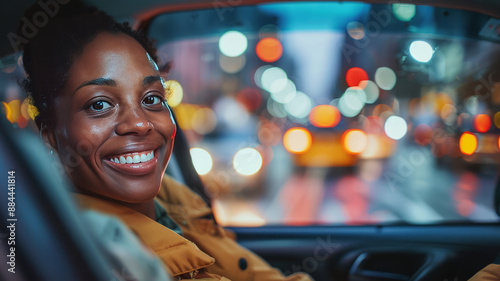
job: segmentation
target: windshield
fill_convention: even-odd
[[[194,164],[206,185],[206,191],[213,200],[216,217],[221,224],[248,226],[270,224],[302,225],[319,224],[439,223],[465,221],[485,222],[498,221],[493,209],[493,195],[499,164],[500,90],[494,67],[500,50],[496,38],[498,30],[496,20],[484,15],[458,10],[404,4],[374,5],[359,3],[281,3],[248,7],[218,6],[209,10],[159,15],[149,26],[150,35],[158,40],[159,57],[165,62],[172,62],[170,103],[191,144]]]

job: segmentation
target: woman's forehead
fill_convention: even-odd
[[[68,82],[70,84],[76,80],[94,79],[102,77],[113,78],[125,78],[129,79],[137,76],[141,80],[144,76],[156,74],[159,69],[146,51],[135,39],[125,34],[119,33],[120,34],[101,33],[84,48],[82,52],[75,60],[70,70]]]

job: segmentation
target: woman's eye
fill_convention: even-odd
[[[110,107],[111,107],[110,103],[109,103],[105,101],[100,100],[93,103],[89,108],[95,111],[101,111]]]
[[[160,97],[156,96],[148,96],[144,99],[143,103],[149,105],[154,105],[159,104],[163,101],[162,100]]]

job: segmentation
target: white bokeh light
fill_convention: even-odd
[[[282,69],[278,67],[272,67],[265,69],[262,73],[260,81],[261,83],[261,87],[270,93],[272,88],[275,92],[276,91],[283,89],[286,85],[287,81],[288,81],[286,72]]]
[[[365,80],[360,82],[359,86],[362,88],[366,95],[366,103],[368,104],[372,104],[377,101],[377,100],[379,96],[379,89],[376,83],[372,81],[368,80]]]
[[[392,5],[393,15],[394,13],[395,17],[401,21],[408,22],[415,16],[416,12],[416,6],[412,4],[401,3],[397,3]]]
[[[353,117],[359,114],[364,106],[366,101],[366,95],[362,89],[357,87],[352,87],[347,89],[345,93],[340,97],[338,104],[338,108],[341,114],[347,117]]]
[[[407,124],[405,120],[401,117],[395,115],[391,115],[386,121],[384,127],[385,132],[387,136],[395,140],[398,140],[402,138],[406,135],[407,131]]]
[[[256,149],[252,148],[243,148],[236,153],[233,159],[233,166],[238,173],[242,175],[251,175],[257,173],[261,169],[263,162],[262,156]]]
[[[375,81],[379,88],[383,89],[388,91],[393,89],[397,81],[396,75],[394,71],[391,68],[387,67],[380,67],[376,70],[375,75]]]
[[[255,71],[254,76],[254,80],[257,86],[261,88],[263,88],[262,83],[262,75],[264,71],[273,67],[270,65],[265,65],[260,67]]]
[[[190,153],[192,160],[195,169],[199,175],[204,175],[208,173],[209,173],[212,168],[213,164],[213,161],[211,156],[207,150],[200,148],[190,148]]]
[[[430,44],[424,41],[415,41],[411,43],[409,50],[412,57],[416,60],[420,62],[426,63],[427,62],[431,59],[434,53],[434,51]]]
[[[247,38],[243,33],[236,31],[228,31],[221,36],[219,40],[219,49],[222,54],[229,57],[236,57],[242,55],[246,50],[248,46],[248,42]]]
[[[288,103],[289,102],[295,97],[296,93],[296,87],[294,83],[291,80],[287,79],[285,85],[282,89],[278,91],[273,91],[276,89],[271,89],[271,98],[277,102],[284,104]]]
[[[292,116],[296,118],[303,118],[307,117],[311,110],[313,106],[311,99],[305,94],[301,92],[297,91],[295,96],[289,103],[285,104],[285,110]]]
[[[222,97],[215,102],[213,110],[216,114],[218,120],[223,124],[227,126],[232,129],[240,129],[245,128],[250,120],[250,116],[246,108],[240,103],[233,98],[227,97]]]

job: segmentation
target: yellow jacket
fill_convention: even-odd
[[[300,273],[286,277],[278,270],[271,268],[269,264],[253,253],[242,247],[235,242],[233,233],[217,225],[212,220],[204,218],[212,212],[201,198],[184,185],[165,175],[163,179],[161,189],[156,199],[165,209],[170,217],[179,224],[183,232],[183,237],[146,216],[126,207],[107,200],[86,195],[76,194],[77,199],[84,208],[92,209],[119,217],[138,236],[140,240],[162,260],[168,270],[174,277],[193,278],[204,280],[216,280],[251,281],[312,281],[308,275]]]
[[[193,243],[182,237],[173,231],[142,214],[136,211],[108,200],[87,195],[81,194],[76,194],[76,197],[82,207],[94,210],[117,217],[130,228],[145,245],[148,248],[162,261],[169,273],[175,277],[179,277],[189,279],[195,278],[205,280],[223,280],[227,281],[228,279],[206,273],[206,268],[214,263],[214,259],[203,252]]]

